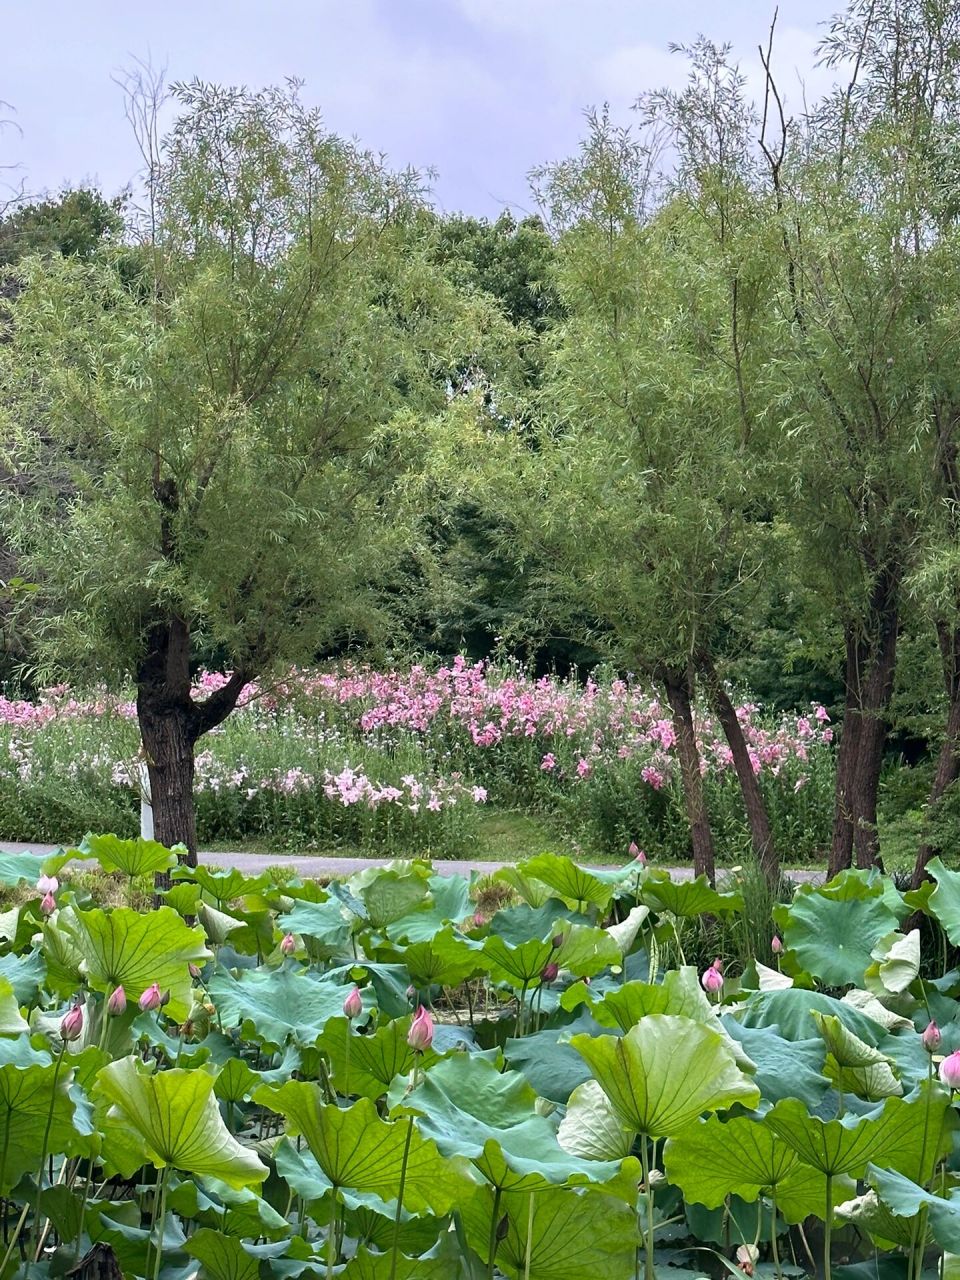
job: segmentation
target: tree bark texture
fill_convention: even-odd
[[[713,837],[707,809],[699,754],[694,727],[692,709],[694,692],[692,676],[688,670],[669,669],[662,677],[671,711],[677,746],[686,811],[690,827],[694,870],[695,875],[706,875],[711,884],[715,884],[715,861]]]

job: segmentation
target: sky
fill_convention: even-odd
[[[433,168],[432,197],[441,210],[495,217],[506,207],[519,217],[534,209],[527,176],[532,167],[572,155],[583,133],[584,110],[609,102],[616,120],[629,124],[631,105],[643,90],[683,84],[684,60],[668,48],[701,35],[733,46],[750,85],[762,86],[757,44],[766,40],[775,4],[766,0],[417,0],[161,0],[160,4],[3,0],[3,42],[0,53],[0,117],[14,122],[0,131],[0,178],[35,195],[86,181],[113,195],[135,180],[140,163],[115,79],[138,58],[166,71],[167,80],[202,80],[259,87],[299,77],[305,102],[320,107],[328,127],[388,156],[395,167]],[[837,0],[780,0],[775,53],[777,76],[795,110],[830,84],[828,73],[814,65],[816,44]]]

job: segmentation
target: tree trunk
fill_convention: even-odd
[[[828,867],[828,878],[855,863],[860,869],[880,865],[877,825],[877,797],[887,730],[886,717],[893,689],[899,621],[896,578],[887,571],[879,575],[872,594],[868,634],[858,634],[851,625],[846,628],[845,710],[838,753],[833,836]]]
[[[695,735],[692,710],[693,684],[691,674],[685,670],[670,669],[662,676],[671,711],[678,752],[685,803],[691,834],[695,875],[706,875],[711,884],[715,884],[715,863],[713,838],[707,810],[701,771],[701,763]]]
[[[780,862],[774,843],[769,819],[764,799],[739,719],[722,681],[718,677],[711,658],[707,656],[701,661],[711,701],[719,720],[732,755],[734,767],[742,794],[753,850],[766,881],[773,889],[779,885],[781,876]]]
[[[944,740],[940,750],[937,767],[927,807],[931,809],[960,775],[960,628],[951,628],[942,622],[937,628],[942,657],[945,688],[948,700],[948,713]],[[911,888],[916,889],[927,879],[926,866],[939,849],[936,844],[925,838],[919,848],[911,879]]]

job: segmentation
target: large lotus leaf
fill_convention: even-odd
[[[787,990],[752,993],[738,1012],[739,1021],[746,1027],[778,1027],[781,1035],[789,1041],[807,1040],[816,1030],[811,1016],[813,1012],[837,1017],[847,1029],[867,1044],[876,1047],[886,1034],[884,1027],[847,1002],[837,1000],[825,993],[793,988]]]
[[[173,880],[189,880],[200,886],[202,892],[220,906],[238,899],[248,894],[259,893],[271,885],[270,877],[265,873],[252,877],[247,876],[235,868],[231,868],[225,871],[211,867],[199,865],[195,867],[182,865],[173,872]]]
[[[799,1099],[787,1099],[777,1103],[765,1116],[763,1122],[796,1151],[803,1161],[826,1174],[846,1174],[861,1178],[868,1163],[882,1161],[886,1166],[909,1175],[921,1174],[923,1181],[931,1175],[936,1163],[951,1146],[950,1126],[945,1122],[950,1100],[941,1090],[924,1088],[910,1101],[897,1097],[888,1098],[879,1112],[871,1116],[848,1115],[842,1118],[826,1121],[810,1114]]]
[[[219,946],[225,943],[232,934],[244,927],[244,922],[231,914],[223,912],[213,907],[209,903],[201,901],[197,908],[197,916],[209,943],[215,946]]]
[[[459,1255],[455,1236],[445,1232],[439,1242],[428,1252],[415,1257],[400,1252],[395,1262],[391,1251],[376,1253],[367,1248],[360,1248],[339,1274],[343,1280],[468,1280],[467,1262]]]
[[[641,1133],[657,1138],[673,1136],[705,1112],[725,1109],[738,1102],[747,1107],[756,1106],[761,1097],[755,1084],[742,1073],[720,1029],[679,1016],[652,1014],[620,1038],[575,1035],[570,1042],[581,1055],[611,1101],[622,1121]]]
[[[504,1047],[504,1053],[509,1065],[521,1071],[538,1095],[564,1106],[575,1088],[590,1078],[590,1073],[583,1059],[565,1038],[580,1033],[596,1036],[604,1031],[588,1013],[584,1012],[572,1023],[562,1028],[548,1027],[531,1035],[508,1039]]]
[[[936,884],[936,888],[930,895],[928,901],[928,909],[940,923],[949,939],[955,946],[960,945],[960,873],[944,866],[941,859],[938,857],[931,860],[926,867],[927,873]]]
[[[83,954],[85,970],[90,984],[95,990],[107,993],[122,985],[129,1000],[136,1000],[153,983],[170,992],[169,1015],[179,1021],[187,1018],[192,1002],[189,963],[202,963],[209,958],[202,929],[188,927],[176,912],[166,906],[142,914],[124,907],[108,912],[98,909],[76,912],[69,925],[61,918],[61,926],[69,929],[74,943]]]
[[[27,955],[6,954],[0,957],[0,976],[10,981],[18,1006],[31,1005],[36,1002],[40,986],[44,983],[45,969],[44,960],[39,952],[35,951]],[[76,991],[78,985],[76,982],[69,992],[62,992],[66,996]]]
[[[754,1077],[764,1103],[773,1103],[784,1097],[799,1097],[811,1110],[820,1107],[830,1087],[830,1082],[824,1074],[825,1047],[819,1038],[791,1041],[782,1037],[777,1026],[753,1028],[742,1026],[733,1016],[725,1015],[722,1024],[756,1067]]]
[[[275,1051],[291,1039],[306,1045],[314,1043],[330,1018],[342,1015],[343,1001],[351,988],[329,976],[315,977],[301,969],[286,967],[269,970],[258,969],[242,971],[238,979],[223,970],[215,974],[208,987],[209,994],[216,1005],[224,1028],[239,1025],[243,1039],[257,1042]],[[367,1010],[372,1004],[370,992],[365,988],[361,997]]]
[[[912,1219],[925,1207],[927,1211],[927,1219],[931,1235],[945,1249],[955,1251],[960,1240],[960,1191],[955,1191],[948,1199],[929,1192],[901,1173],[871,1163],[866,1172],[867,1180],[874,1188],[884,1204],[898,1217]]]
[[[592,1078],[577,1087],[570,1096],[565,1113],[557,1131],[557,1139],[560,1146],[570,1154],[589,1160],[623,1159],[631,1154],[635,1138],[635,1132],[623,1123],[597,1081]]]
[[[708,881],[704,874],[694,880],[674,881],[667,871],[649,870],[640,887],[641,901],[657,912],[668,912],[675,916],[687,918],[711,914],[723,914],[743,910],[743,896],[738,892],[719,893]]]
[[[551,887],[526,875],[516,866],[502,867],[495,873],[493,879],[508,884],[526,904],[536,908],[544,905],[553,895]]]
[[[606,1162],[582,1159],[561,1148],[553,1123],[536,1110],[537,1095],[518,1072],[499,1072],[491,1062],[475,1056],[456,1054],[435,1065],[408,1095],[394,1087],[389,1101],[417,1111],[420,1131],[434,1139],[442,1153],[469,1157],[489,1181],[501,1186],[542,1186],[546,1183],[581,1182],[609,1183],[627,1170],[626,1182],[634,1195],[639,1166],[635,1160]]]
[[[96,859],[105,872],[118,872],[131,878],[163,871],[176,866],[178,861],[176,852],[155,841],[142,838],[122,839],[113,834],[95,835],[88,832],[80,847],[80,851]],[[178,847],[185,853],[183,846]]]
[[[899,994],[905,991],[919,974],[921,953],[919,929],[914,929],[905,935],[895,931],[888,934],[878,940],[871,952],[872,962],[865,971],[865,981],[868,989],[878,995]]]
[[[77,1130],[75,1106],[70,1093],[70,1071],[54,1062],[42,1065],[25,1040],[10,1041],[0,1073],[0,1194],[7,1195],[26,1172],[37,1173],[45,1130],[49,1127],[47,1147],[50,1154],[90,1154],[90,1133]]]
[[[18,854],[0,853],[0,885],[12,888],[22,883],[35,883],[43,871],[45,864],[44,860],[39,856],[29,852]]]
[[[827,1051],[825,1072],[839,1092],[853,1094],[869,1102],[903,1094],[903,1088],[894,1071],[894,1063],[886,1055],[858,1038],[836,1017],[813,1011],[812,1017],[824,1041]]]
[[[44,923],[42,935],[42,951],[46,972],[45,986],[53,993],[68,998],[83,986],[83,970],[84,954],[78,939],[81,931],[76,911],[71,905],[59,910],[56,915]]]
[[[250,1097],[255,1089],[264,1083],[279,1083],[290,1078],[301,1066],[300,1055],[295,1046],[289,1045],[279,1066],[265,1071],[253,1070],[242,1058],[230,1057],[225,1061],[215,1078],[214,1092],[222,1100],[236,1103]]]
[[[349,921],[344,917],[341,903],[334,897],[322,902],[296,901],[291,910],[277,917],[278,927],[285,933],[290,933],[314,940],[323,950],[321,954],[328,959],[339,953],[348,953],[351,929]]]
[[[630,951],[644,924],[650,915],[650,908],[643,904],[632,907],[624,919],[606,927],[605,931],[614,939],[622,956],[626,956]]]
[[[591,905],[603,911],[610,903],[613,891],[611,886],[601,881],[589,871],[579,866],[566,855],[544,853],[525,860],[520,867],[524,875],[546,884],[571,906],[579,906],[582,911]]]
[[[889,1009],[881,1003],[877,996],[868,991],[852,987],[843,997],[841,1003],[852,1007],[883,1028],[887,1031],[908,1030],[914,1028],[911,1020]]]
[[[746,1117],[735,1117],[723,1122],[718,1117],[708,1117],[667,1142],[664,1148],[664,1167],[670,1181],[681,1189],[687,1201],[717,1209],[730,1195],[752,1203],[763,1193],[775,1195],[779,1213],[790,1223],[797,1223],[811,1215],[823,1216],[826,1198],[826,1178],[823,1173],[801,1162],[794,1151],[763,1125]],[[854,1189],[851,1180],[836,1178],[832,1190],[834,1203],[839,1203]]]
[[[850,1223],[869,1236],[879,1249],[890,1249],[900,1247],[908,1249],[918,1242],[917,1217],[907,1218],[897,1216],[878,1196],[875,1190],[870,1190],[865,1193],[838,1205],[836,1215],[841,1221]]]
[[[427,941],[449,924],[461,925],[474,914],[475,909],[470,896],[470,883],[466,877],[459,875],[441,876],[433,875],[428,880],[429,894],[425,904],[417,904],[412,912],[391,922],[384,931],[389,938],[396,942],[404,941],[412,943]]]
[[[530,939],[517,945],[512,945],[499,935],[491,933],[484,941],[483,952],[494,981],[505,982],[517,987],[527,986],[536,981],[546,964],[551,961],[554,951],[551,942]]]
[[[434,985],[456,986],[468,978],[487,970],[479,946],[456,935],[449,925],[434,934],[431,938],[411,943],[400,950],[399,957],[409,973],[414,985],[422,991]]]
[[[591,977],[608,968],[616,972],[621,968],[623,957],[618,941],[605,929],[574,924],[565,930],[563,943],[555,952],[552,959],[560,968],[580,977]]]
[[[363,903],[369,924],[375,929],[380,930],[411,913],[417,907],[427,905],[426,901],[429,891],[429,873],[426,867],[418,864],[412,864],[406,868],[371,868],[351,878],[348,883]]]
[[[839,987],[862,984],[865,972],[872,961],[872,951],[880,939],[897,928],[897,917],[882,896],[860,897],[835,897],[809,886],[801,886],[783,917],[784,943],[804,970],[828,985]]]
[[[209,1228],[201,1227],[192,1234],[184,1246],[185,1251],[201,1263],[202,1275],[208,1280],[257,1280],[260,1272],[259,1257],[249,1253],[239,1239]]]
[[[541,906],[533,907],[523,904],[512,906],[499,910],[490,921],[490,932],[512,946],[518,946],[527,941],[534,940],[541,942],[550,941],[552,937],[565,931],[574,923],[590,925],[590,921],[578,913],[570,910],[558,899],[552,898]]]
[[[369,979],[370,990],[362,988],[365,1009],[371,1001],[384,1015],[394,1018],[404,1016],[410,1011],[410,1001],[407,992],[410,982],[409,975],[405,967],[401,965],[375,963],[365,959],[328,970],[324,977],[349,984],[348,989]]]
[[[151,1074],[138,1059],[128,1056],[101,1069],[94,1090],[110,1107],[106,1117],[106,1146],[118,1132],[128,1139],[134,1135],[143,1148],[145,1158],[159,1168],[171,1166],[197,1177],[215,1177],[231,1186],[241,1187],[262,1182],[268,1172],[253,1151],[239,1143],[224,1125],[214,1092],[214,1077],[203,1070],[174,1069]]]
[[[403,1202],[412,1213],[430,1209],[439,1214],[447,1213],[471,1186],[461,1162],[443,1159],[434,1142],[422,1136],[411,1117],[395,1121],[382,1120],[372,1102],[364,1097],[347,1109],[324,1103],[319,1086],[303,1082],[290,1082],[279,1087],[263,1086],[254,1097],[260,1104],[286,1117],[288,1134],[302,1136],[332,1187],[368,1191],[386,1200],[397,1198],[406,1156]]]
[[[338,1092],[344,1095],[363,1096],[375,1100],[383,1096],[396,1076],[409,1074],[418,1059],[422,1068],[427,1069],[438,1060],[438,1054],[431,1049],[419,1055],[408,1045],[407,1038],[413,1016],[409,1014],[402,1018],[394,1019],[370,1033],[359,1035],[345,1017],[334,1017],[327,1024],[317,1042],[317,1046],[329,1059],[332,1066],[332,1080]]]
[[[6,978],[0,976],[0,1036],[16,1036],[29,1030],[29,1025],[21,1015],[17,999],[11,982]]]
[[[512,1280],[596,1280],[597,1276],[622,1277],[633,1275],[639,1238],[635,1207],[614,1200],[592,1189],[551,1188],[535,1193],[519,1191],[502,1193],[497,1201],[489,1187],[481,1188],[460,1207],[470,1245],[486,1263],[490,1255],[491,1226],[506,1219],[506,1236],[496,1244],[495,1267]]]

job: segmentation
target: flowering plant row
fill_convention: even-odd
[[[921,936],[949,958],[960,939],[960,875],[935,862],[929,887],[903,896],[878,874],[849,871],[823,887],[803,886],[777,910],[762,956],[739,967],[725,954],[698,968],[688,963],[705,920],[737,919],[746,908],[739,890],[717,891],[701,880],[678,883],[640,856],[616,872],[597,872],[551,854],[502,870],[503,906],[484,910],[465,876],[438,877],[427,862],[399,861],[324,887],[295,879],[178,867],[158,909],[102,908],[70,888],[66,861],[95,857],[105,869],[130,877],[171,868],[175,856],[155,843],[95,836],[45,862],[36,891],[5,915],[0,980],[0,1185],[9,1223],[0,1274],[62,1274],[84,1258],[135,1276],[495,1277],[540,1280],[700,1275],[703,1249],[722,1256],[735,1275],[830,1273],[839,1256],[876,1267],[898,1257],[912,1277],[955,1247],[959,1202],[956,1092],[960,1084],[960,973],[923,959]],[[36,875],[37,859],[23,855],[0,859],[0,877],[9,885]]]

